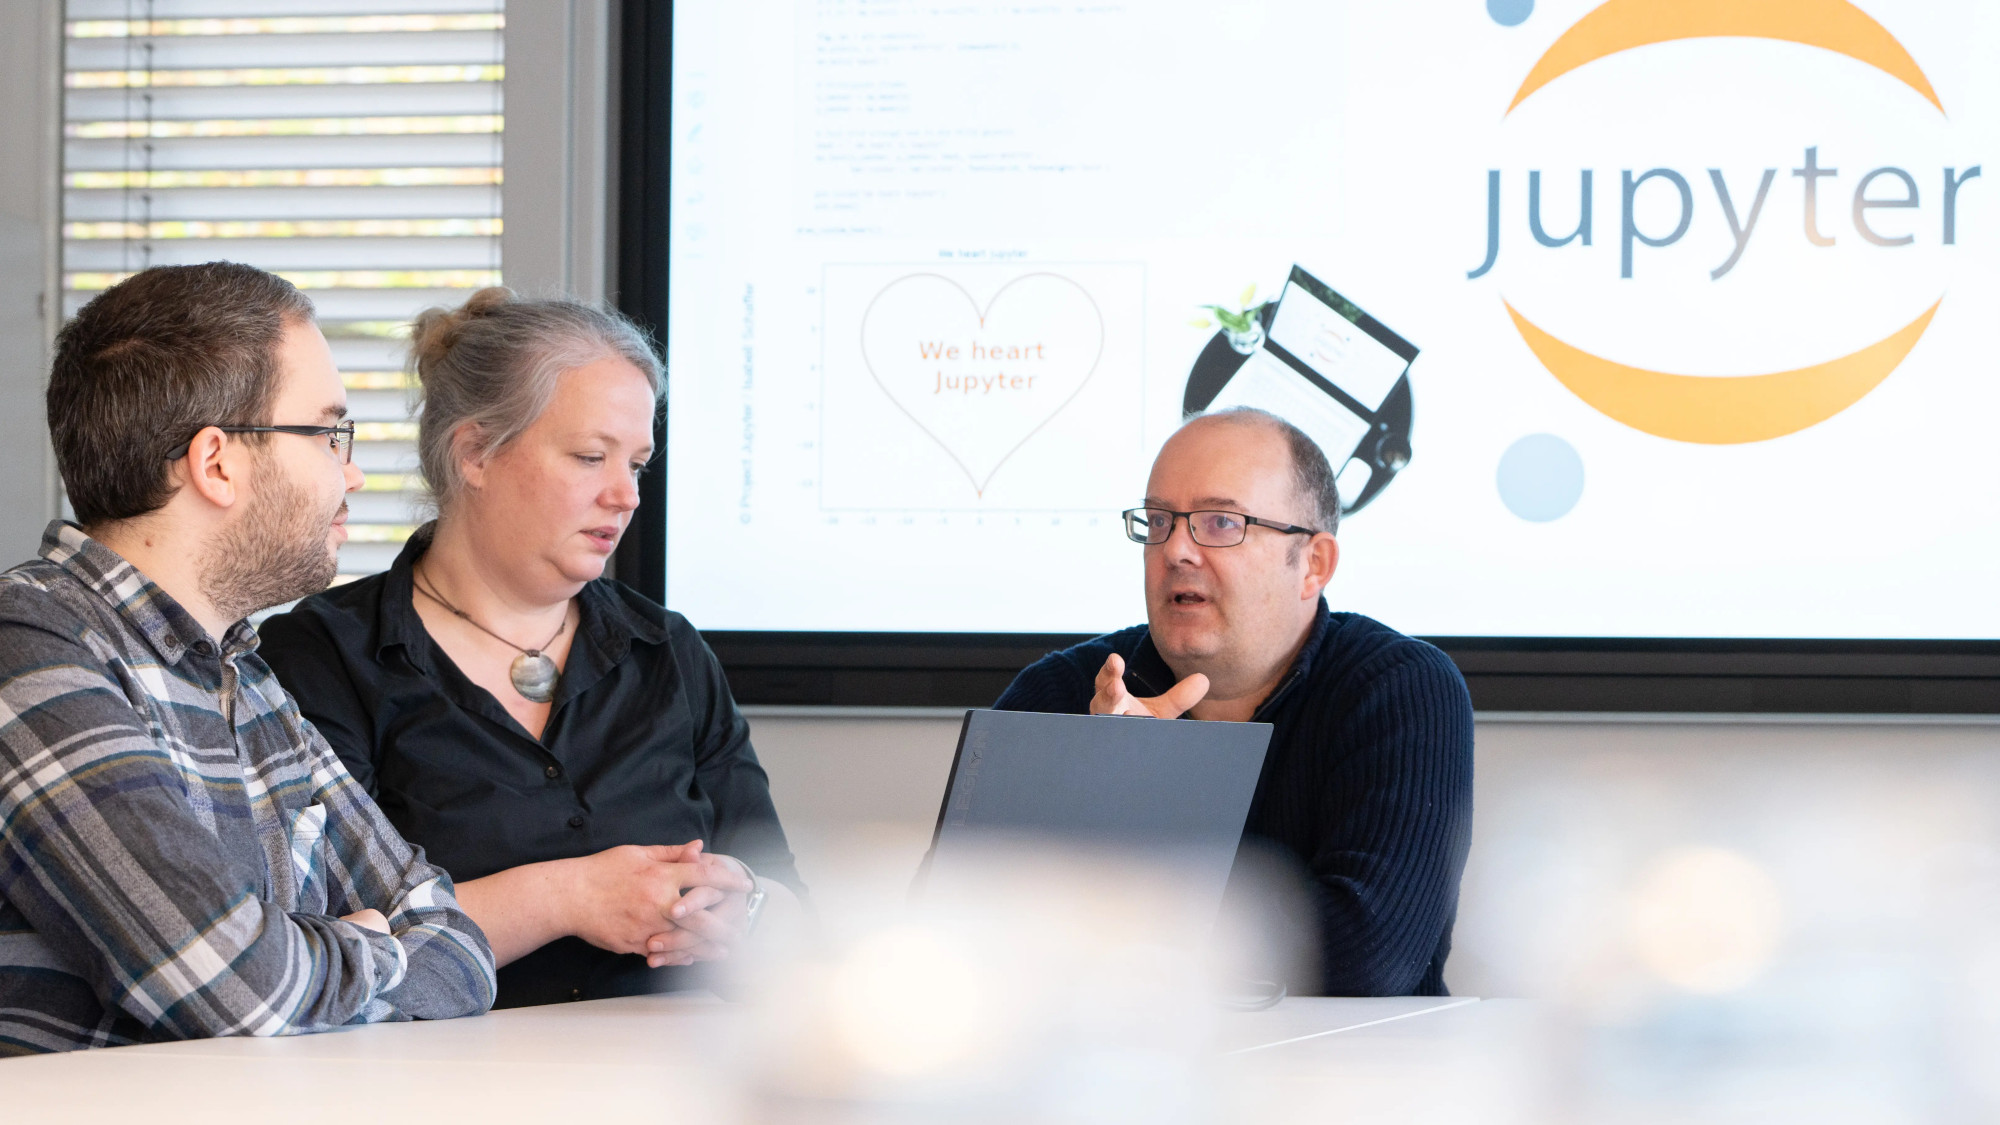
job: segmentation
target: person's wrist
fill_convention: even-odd
[[[746,862],[735,856],[721,856],[720,858],[726,859],[737,871],[746,882],[750,884],[750,889],[755,890],[759,878]]]
[[[545,870],[544,893],[539,896],[544,905],[545,919],[549,930],[558,936],[580,936],[586,929],[584,902],[589,896],[588,889],[596,855],[549,861]]]
[[[769,895],[763,882],[747,864],[739,859],[735,861],[742,871],[750,887],[745,893],[745,910],[743,936],[748,937],[755,929],[758,921],[768,901]]]

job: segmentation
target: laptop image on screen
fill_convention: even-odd
[[[1250,405],[1280,415],[1314,439],[1336,472],[1345,511],[1357,510],[1371,500],[1409,460],[1408,435],[1411,411],[1407,372],[1419,350],[1305,270],[1295,266],[1279,298],[1268,312],[1268,327],[1263,345],[1231,371],[1198,370],[1191,378],[1184,406],[1189,413]],[[1211,352],[1226,359],[1227,348]]]
[[[966,714],[923,880],[929,886],[952,879],[961,862],[977,863],[996,834],[1157,855],[1172,865],[1192,918],[1215,914],[1220,908],[1272,732],[1269,724],[973,710]]]

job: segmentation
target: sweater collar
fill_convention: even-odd
[[[1322,596],[1316,607],[1314,618],[1306,639],[1290,668],[1277,687],[1257,708],[1252,721],[1263,721],[1270,710],[1283,701],[1308,676],[1324,648],[1333,626],[1332,614]],[[1177,678],[1155,645],[1149,627],[1127,663],[1125,681],[1128,689],[1136,695],[1155,696],[1162,694],[1177,682]]]

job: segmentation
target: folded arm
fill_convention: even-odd
[[[74,639],[14,625],[7,630],[7,667],[0,673],[0,893],[52,947],[83,951],[77,963],[106,1007],[125,1012],[161,1035],[179,1037],[306,1032],[388,1015],[412,968],[412,948],[426,946],[439,926],[432,868],[405,868],[403,893],[354,902],[341,913],[376,907],[417,940],[379,933],[336,916],[288,912],[264,898],[265,868],[244,795],[201,771],[201,750],[163,744],[94,655]],[[362,898],[377,889],[371,876],[350,881]],[[468,992],[461,1007],[484,1004]]]
[[[387,932],[402,949],[407,966],[402,982],[383,993],[369,1018],[385,1018],[381,1006],[415,1018],[448,1018],[482,1012],[489,1008],[496,992],[494,951],[471,912],[463,907],[447,874],[427,861],[422,849],[406,842],[321,738],[307,724],[307,743],[318,758],[314,771],[317,801],[328,810],[324,864],[329,882],[329,910],[367,929],[366,913],[379,910]],[[283,705],[294,722],[299,721],[288,702]]]

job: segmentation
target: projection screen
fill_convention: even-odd
[[[1306,428],[1341,471],[1343,555],[1328,600],[1417,635],[1468,638],[1983,640],[2000,637],[2000,601],[1989,594],[2000,544],[2000,380],[1995,380],[1998,185],[1981,173],[2000,124],[2000,22],[1971,0],[1324,2],[939,3],[909,0],[674,5],[667,255],[666,602],[707,630],[779,633],[1089,634],[1143,621],[1140,548],[1123,537],[1118,512],[1142,502],[1150,458],[1189,412],[1247,404]]]

